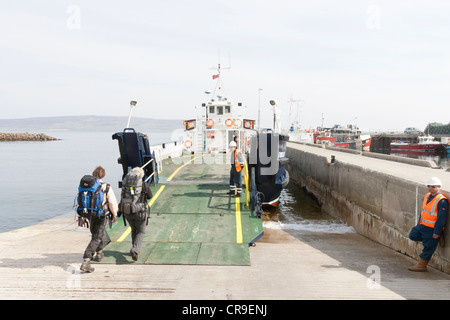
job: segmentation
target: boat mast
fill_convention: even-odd
[[[222,95],[221,93],[223,88],[223,84],[222,80],[221,71],[223,69],[227,69],[227,70],[231,69],[230,57],[229,60],[229,66],[225,68],[223,68],[221,67],[220,58],[220,51],[219,54],[219,60],[218,67],[213,67],[209,69],[212,70],[217,70],[218,73],[215,75],[213,75],[213,80],[218,78],[215,88],[213,92],[213,98],[216,94],[217,89],[218,87],[218,92],[217,96],[221,96]]]
[[[291,126],[294,127],[294,131],[300,129],[299,121],[300,107],[301,109],[300,103],[304,101],[305,100],[300,99],[294,100],[291,96],[291,98],[288,102],[290,105],[289,119],[293,119],[292,114],[292,104],[295,103],[297,104],[297,112],[293,122],[291,122]]]

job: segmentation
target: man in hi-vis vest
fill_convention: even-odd
[[[230,190],[227,194],[231,195],[235,198],[240,197],[242,192],[242,171],[244,168],[244,158],[241,153],[236,147],[237,145],[235,141],[231,141],[229,145],[230,149],[231,157],[230,183]]]
[[[449,206],[447,197],[439,191],[442,186],[441,180],[435,177],[433,177],[427,181],[428,193],[423,197],[422,208],[418,225],[413,228],[409,234],[409,238],[414,241],[421,241],[423,245],[423,251],[419,256],[419,260],[417,264],[408,268],[411,271],[427,271],[427,265],[438,245],[441,239],[441,244],[443,247],[443,231],[447,216]]]

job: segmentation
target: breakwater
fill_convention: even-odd
[[[54,141],[59,140],[59,139],[49,136],[43,133],[30,133],[26,132],[24,133],[0,133],[0,141]]]
[[[315,196],[324,211],[331,215],[344,221],[351,226],[360,234],[395,250],[417,259],[422,250],[422,245],[409,239],[408,235],[413,226],[417,224],[423,196],[428,192],[425,183],[431,176],[439,177],[443,183],[443,191],[449,193],[450,181],[450,173],[433,165],[419,161],[412,163],[405,163],[372,157],[367,154],[344,152],[329,148],[320,148],[309,145],[293,143],[288,143],[287,154],[289,160],[288,169],[292,181]],[[450,234],[448,226],[445,231],[447,243],[444,247],[438,247],[429,265],[450,274]]]

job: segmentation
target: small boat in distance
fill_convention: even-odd
[[[405,151],[435,151],[442,145],[440,141],[435,141],[433,136],[427,135],[429,136],[421,136],[418,138],[420,142],[416,143],[409,143],[401,141],[394,141],[390,143],[391,151],[396,151],[400,150]]]

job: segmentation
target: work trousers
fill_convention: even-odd
[[[110,238],[106,231],[107,218],[103,216],[101,217],[93,216],[90,220],[90,231],[92,236],[91,240],[86,249],[83,256],[84,259],[88,258],[92,259],[95,253],[103,249],[108,244],[111,242]]]
[[[434,228],[429,227],[419,224],[417,226],[413,227],[409,235],[409,238],[414,241],[421,241],[423,245],[423,252],[418,256],[424,260],[430,260],[432,256],[436,249],[439,242],[439,238],[434,240],[433,236]]]
[[[231,166],[230,175],[230,190],[231,192],[235,192],[235,191],[239,194],[243,193],[242,192],[242,170],[239,172],[237,172],[235,166],[233,165]]]
[[[147,220],[147,212],[131,214],[125,216],[131,228],[132,246],[130,252],[135,254],[139,254],[145,234],[146,230]]]

